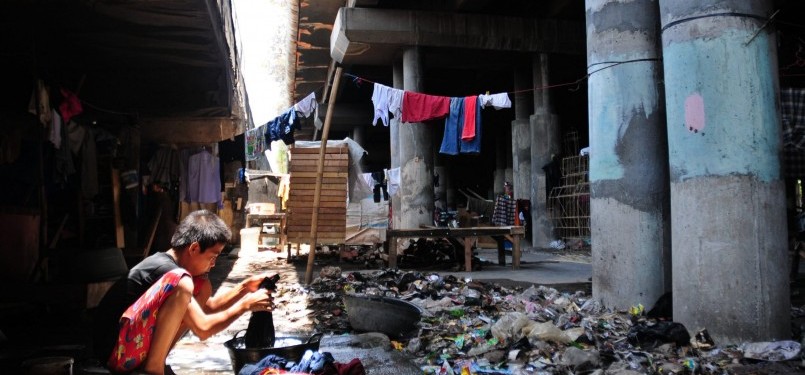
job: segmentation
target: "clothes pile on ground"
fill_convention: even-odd
[[[713,373],[784,373],[801,372],[800,345],[797,341],[761,342],[719,347],[704,328],[694,333],[681,324],[667,319],[668,311],[646,310],[641,304],[626,311],[613,312],[602,308],[584,292],[569,293],[542,286],[532,286],[526,289],[414,271],[386,270],[367,272],[343,272],[337,267],[325,267],[307,290],[310,308],[316,310],[316,331],[338,334],[352,332],[342,298],[349,293],[371,296],[395,297],[419,306],[424,312],[417,335],[394,341],[394,346],[411,357],[426,374],[516,374],[555,373],[636,374]],[[805,316],[803,309],[793,309],[794,319]]]

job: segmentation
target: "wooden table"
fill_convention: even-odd
[[[489,236],[494,238],[498,244],[498,259],[500,265],[505,265],[505,250],[503,246],[503,239],[507,239],[511,241],[513,246],[512,253],[512,269],[519,269],[521,252],[520,242],[526,232],[522,226],[499,226],[495,227],[442,228],[401,229],[397,230],[391,229],[387,231],[387,237],[389,244],[389,268],[395,268],[397,261],[397,243],[400,238],[437,238],[450,237],[463,239],[465,260],[465,268],[467,272],[472,272],[472,245],[478,237],[485,236]]]
[[[263,237],[271,237],[278,238],[279,241],[278,248],[282,249],[287,242],[286,229],[286,217],[285,213],[276,213],[272,214],[247,214],[245,226],[247,228],[254,226],[258,226],[261,230],[258,239],[258,247],[261,246]],[[263,233],[262,229],[264,224],[272,224],[277,228],[276,233]]]

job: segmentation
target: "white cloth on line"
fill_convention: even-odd
[[[389,126],[389,115],[388,117],[391,88],[387,86],[378,83],[374,83],[374,89],[372,97],[372,102],[374,106],[374,116],[372,122],[373,127],[377,125],[377,120],[380,119],[384,126]]]
[[[310,94],[294,105],[294,109],[302,114],[306,118],[317,109],[318,105],[316,99],[315,92],[311,92]]]
[[[512,104],[508,95],[508,93],[500,93],[488,95],[482,94],[477,97],[480,102],[480,106],[483,108],[491,106],[498,110],[504,108],[511,108]]]
[[[394,196],[399,189],[400,185],[400,167],[390,169],[385,169],[387,182],[387,188],[389,195]]]

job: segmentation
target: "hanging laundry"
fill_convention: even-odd
[[[55,109],[51,109],[51,125],[49,131],[48,139],[54,146],[57,150],[61,147],[61,143],[62,137],[61,138],[62,130],[62,126],[63,126],[61,117]]]
[[[280,178],[277,192],[277,196],[281,199],[281,207],[284,211],[287,207],[287,202],[289,198],[290,188],[290,175],[285,175]]]
[[[445,121],[444,135],[439,153],[450,155],[456,155],[460,153],[469,154],[473,154],[480,153],[481,139],[481,116],[479,105],[480,101],[476,100],[473,106],[475,134],[473,138],[469,140],[464,140],[459,137],[464,130],[459,130],[465,125],[465,117],[466,113],[465,98],[459,97],[455,97],[450,99],[450,112]]]
[[[388,190],[389,195],[394,196],[399,189],[400,185],[400,167],[391,169],[385,170],[387,180]]]
[[[483,108],[491,106],[498,110],[504,108],[511,108],[512,104],[508,95],[508,93],[500,93],[488,95],[482,94],[478,96],[478,99],[481,103],[481,107]]]
[[[404,91],[399,89],[391,88],[390,87],[390,91],[388,107],[390,113],[392,113],[394,118],[398,120],[400,119],[402,115],[403,101]]]
[[[449,113],[450,107],[450,97],[437,96],[405,91],[403,97],[402,122],[412,123],[421,122],[444,117]]]
[[[372,102],[374,106],[374,113],[372,123],[376,127],[378,118],[386,128],[389,124],[389,115],[388,117],[390,96],[391,92],[389,87],[378,83],[374,83],[374,88],[372,98]]]
[[[49,89],[40,78],[35,84],[33,92],[30,99],[28,110],[30,114],[37,116],[42,125],[48,125],[52,120],[51,115],[52,113],[50,103]]]
[[[459,124],[463,125],[464,98],[454,97],[450,99],[450,110],[445,122],[444,133],[442,142],[439,153],[451,155],[457,155],[459,152]]]
[[[460,140],[459,146],[460,153],[467,154],[478,154],[481,150],[481,136],[482,132],[481,115],[480,103],[476,100],[474,105],[475,129],[475,134],[473,139],[469,140]],[[465,101],[464,118],[468,117],[470,112]]]
[[[265,141],[269,150],[271,142],[278,140],[282,140],[287,145],[294,144],[294,131],[301,128],[298,122],[295,109],[291,108],[265,125]]]
[[[263,153],[265,144],[265,140],[262,127],[258,127],[253,129],[247,130],[245,136],[246,147],[245,152],[246,160],[250,160],[249,161],[258,159]]]
[[[375,172],[371,173],[373,180],[373,199],[375,203],[379,203],[381,200],[381,191],[384,202],[389,200],[389,194],[386,181],[386,176],[385,171],[381,172]]]
[[[79,98],[73,93],[66,89],[62,88],[60,91],[63,97],[63,99],[59,106],[59,111],[62,117],[62,121],[65,123],[69,123],[70,119],[75,116],[81,114],[83,111],[82,105]]]
[[[180,181],[182,174],[182,168],[180,164],[180,157],[178,151],[168,147],[160,147],[153,155],[147,165],[150,172],[152,182],[166,189],[170,189],[173,184]]]
[[[469,96],[464,98],[464,109],[465,113],[461,137],[462,141],[469,141],[475,138],[475,133],[476,122],[477,102],[477,96]]]
[[[220,173],[219,159],[205,149],[189,157],[187,171],[187,189],[185,197],[185,202],[212,203],[217,203],[219,208],[222,208]]]
[[[294,105],[294,109],[299,112],[303,117],[307,118],[318,108],[318,104],[316,100],[315,92],[310,93],[310,94]]]

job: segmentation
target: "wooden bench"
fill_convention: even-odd
[[[505,265],[505,251],[502,240],[507,239],[512,242],[512,269],[519,269],[521,252],[520,242],[526,232],[522,226],[499,226],[497,227],[440,228],[400,229],[396,230],[391,229],[386,232],[389,245],[389,268],[395,268],[397,261],[397,250],[398,240],[402,238],[455,238],[463,240],[464,247],[465,271],[472,272],[472,245],[478,237],[489,236],[496,239],[498,247],[498,260],[500,265]]]

